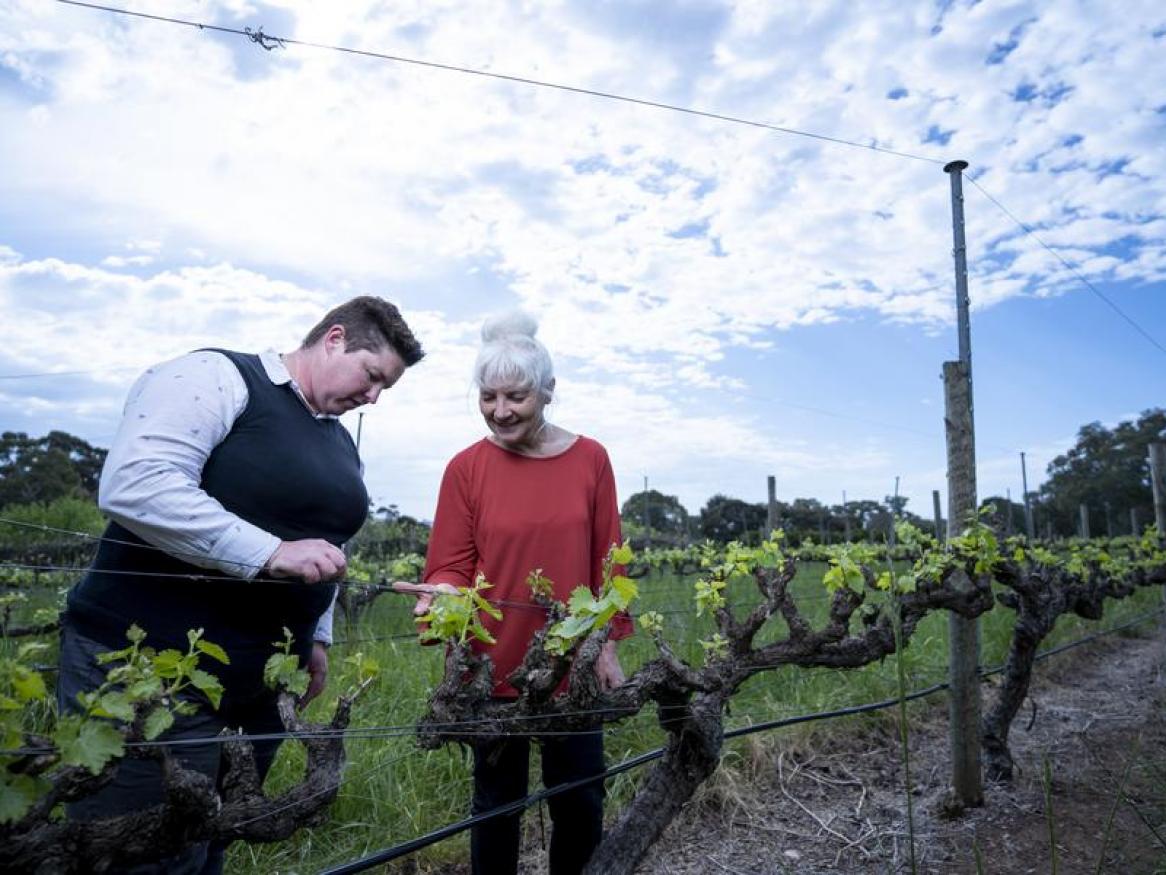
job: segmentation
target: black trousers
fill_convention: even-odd
[[[550,875],[576,875],[581,872],[602,838],[604,783],[600,780],[571,791],[550,797],[547,801],[552,823],[549,865]],[[477,814],[525,797],[528,789],[530,742],[528,738],[512,738],[474,749],[474,789],[471,812]],[[602,731],[577,735],[540,738],[543,785],[549,788],[605,771]],[[520,841],[520,813],[489,820],[473,828],[471,836],[472,872],[476,875],[513,875],[517,872]]]
[[[284,732],[284,728],[277,712],[274,694],[264,689],[252,691],[252,696],[232,697],[228,689],[216,711],[204,697],[190,698],[199,706],[197,712],[188,716],[176,716],[174,724],[159,740],[214,738],[224,727],[240,728],[247,734]],[[93,820],[115,816],[157,805],[164,800],[161,766],[156,760],[124,758],[113,780],[95,794],[67,806],[67,817],[77,820]],[[101,686],[111,665],[98,665],[96,655],[112,649],[81,634],[65,616],[61,628],[60,665],[57,693],[58,713],[79,712],[76,694],[93,690]],[[203,843],[194,845],[171,857],[155,862],[109,871],[145,875],[219,875],[222,871],[227,843]],[[173,747],[172,753],[183,766],[219,780],[222,745],[213,741],[205,744],[186,744]],[[253,742],[260,779],[265,776],[274,760],[280,741]]]

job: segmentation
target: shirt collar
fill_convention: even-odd
[[[259,354],[259,359],[270,381],[275,385],[290,384],[297,396],[309,411],[318,419],[338,419],[337,415],[314,413],[297,382],[292,378],[281,357],[280,353],[273,349],[267,349]]]

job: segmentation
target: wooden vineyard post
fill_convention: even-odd
[[[935,526],[935,536],[937,541],[941,544],[945,543],[946,539],[942,526],[943,518],[941,509],[940,490],[933,490],[932,494],[933,498],[933,507]]]
[[[1079,504],[1079,536],[1084,540],[1090,539],[1089,515],[1088,506],[1084,503]]]
[[[1034,520],[1027,483],[1026,460],[1026,455],[1023,451],[1020,453],[1021,463],[1024,516],[1027,536],[1030,542],[1035,539],[1035,527]]]
[[[850,519],[848,509],[847,495],[844,489],[842,494],[843,498],[842,505],[844,529],[844,543],[849,543],[851,539],[851,530]]]
[[[643,508],[644,543],[646,548],[651,546],[650,509],[650,499],[648,489],[649,480],[647,475],[644,475]]]
[[[943,166],[950,179],[953,223],[953,256],[955,271],[959,361],[943,363],[947,460],[949,537],[957,535],[976,513],[976,468],[968,282],[962,186],[962,172],[969,164],[958,159]],[[983,801],[981,765],[979,664],[980,648],[978,619],[968,620],[951,611],[949,618],[949,706],[953,800],[963,806],[979,806]]]
[[[966,807],[982,804],[981,752],[980,748],[979,629],[977,620],[968,620],[951,611],[949,615],[949,709],[953,791],[957,800]],[[944,372],[949,504],[948,509],[948,537],[958,536],[961,528],[976,511],[976,481],[969,385],[960,362],[944,362]]]
[[[767,495],[768,493],[766,524],[766,529],[765,534],[767,538],[778,528],[779,522],[778,509],[776,495],[776,479],[774,475],[767,476]]]
[[[1166,443],[1157,442],[1149,444],[1149,454],[1152,492],[1158,541],[1160,547],[1166,547]],[[1163,590],[1163,599],[1166,603],[1166,586]]]
[[[1149,456],[1151,471],[1151,479],[1154,508],[1158,539],[1161,545],[1166,545],[1166,443],[1150,443],[1149,448]]]

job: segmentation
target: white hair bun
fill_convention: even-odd
[[[492,343],[511,336],[519,336],[534,337],[538,328],[538,323],[532,316],[522,310],[515,310],[508,312],[491,316],[487,319],[482,328],[481,334],[484,343]]]

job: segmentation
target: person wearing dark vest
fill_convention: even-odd
[[[218,675],[225,691],[217,710],[205,697],[192,696],[195,713],[178,717],[164,739],[212,738],[227,726],[251,734],[283,732],[273,693],[263,683],[263,666],[287,628],[311,682],[301,707],[325,686],[335,584],[347,568],[342,546],[363,524],[369,503],[357,450],[339,415],[372,402],[424,354],[396,307],[378,297],[360,296],[329,311],[294,352],[252,354],[205,348],[150,368],[134,383],[100,478],[99,505],[110,521],[89,571],[69,592],[62,622],[58,703],[62,712],[78,709],[77,694],[100,686],[110,666],[97,663],[97,654],[126,647],[126,631],[135,624],[146,632],[147,646],[188,650],[187,630],[203,628],[203,637],[228,651],[229,666],[207,659],[199,666]],[[68,817],[85,820],[112,816],[157,805],[163,798],[160,765],[152,759],[124,759],[114,780],[99,792],[68,807]],[[134,873],[221,873],[225,846],[198,845],[175,857],[131,868]],[[221,744],[212,743],[175,746],[174,755],[186,766],[217,777]],[[260,741],[253,745],[261,775],[271,766],[279,741]]]

